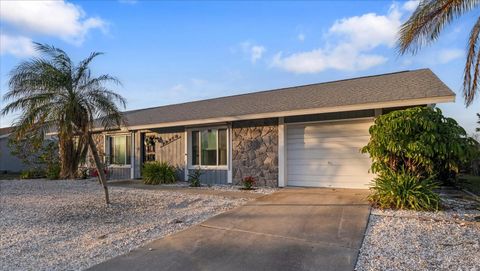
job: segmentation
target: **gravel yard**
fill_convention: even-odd
[[[0,180],[0,270],[80,270],[127,252],[156,238],[165,236],[199,223],[212,216],[245,203],[246,199],[235,199],[209,195],[200,195],[166,191],[154,191],[116,187],[110,187],[111,206],[105,207],[103,191],[96,181],[82,180],[69,181],[19,180]]]
[[[473,271],[480,270],[480,221],[480,205],[474,201],[461,197],[443,194],[442,199],[447,208],[443,211],[430,212],[399,211],[372,209],[369,224],[357,263],[356,270],[360,271],[367,270],[465,270]]]

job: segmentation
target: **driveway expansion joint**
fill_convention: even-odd
[[[266,233],[262,233],[253,231],[243,230],[234,228],[230,228],[214,226],[201,223],[203,224],[198,225],[201,227],[217,230],[228,231],[250,234],[265,236],[274,238],[283,239],[301,242],[316,245],[326,246],[331,247],[348,249],[349,250],[355,251],[359,250],[357,248],[353,248],[349,246],[340,245],[328,242],[320,241],[313,241],[305,239],[299,238],[280,235]]]

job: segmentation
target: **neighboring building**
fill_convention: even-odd
[[[428,69],[415,70],[279,89],[130,111],[124,113],[128,125],[117,131],[103,131],[95,135],[98,145],[108,164],[110,178],[141,178],[141,166],[146,160],[166,161],[177,167],[179,179],[185,179],[196,168],[201,168],[204,173],[201,178],[204,183],[219,184],[239,183],[245,176],[254,176],[259,181],[259,185],[274,186],[307,186],[365,188],[374,176],[368,173],[371,162],[368,156],[360,153],[359,149],[369,141],[368,130],[376,116],[396,109],[414,106],[424,106],[454,101],[455,95],[439,78]]]
[[[13,129],[12,127],[8,127],[4,128],[0,128],[0,172],[16,172],[14,173],[20,172],[25,169],[25,166],[20,159],[12,155],[8,146],[9,137]]]

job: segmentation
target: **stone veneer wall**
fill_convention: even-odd
[[[278,186],[278,119],[264,119],[262,120],[241,121],[232,123],[232,158],[233,184],[241,183],[244,177],[249,176],[256,177],[258,186],[268,186],[273,187]]]
[[[104,141],[104,137],[102,133],[96,133],[91,135],[95,144],[97,148],[101,161],[105,161]],[[87,161],[87,166],[93,168],[95,167],[95,164],[93,156],[90,150],[90,148],[88,148],[87,156],[86,163]]]

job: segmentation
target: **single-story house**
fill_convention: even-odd
[[[202,169],[201,181],[210,184],[238,184],[245,176],[253,176],[258,180],[257,184],[264,186],[298,186],[323,187],[366,188],[373,177],[369,172],[371,162],[369,156],[358,151],[369,141],[369,128],[377,116],[399,109],[415,106],[433,106],[438,103],[455,101],[455,94],[429,69],[414,70],[285,88],[177,104],[123,112],[126,124],[118,130],[97,130],[95,136],[99,151],[108,166],[108,176],[112,179],[140,178],[142,166],[147,161],[166,161],[178,169],[178,179],[185,180],[196,169]],[[92,167],[92,158],[86,159]]]

